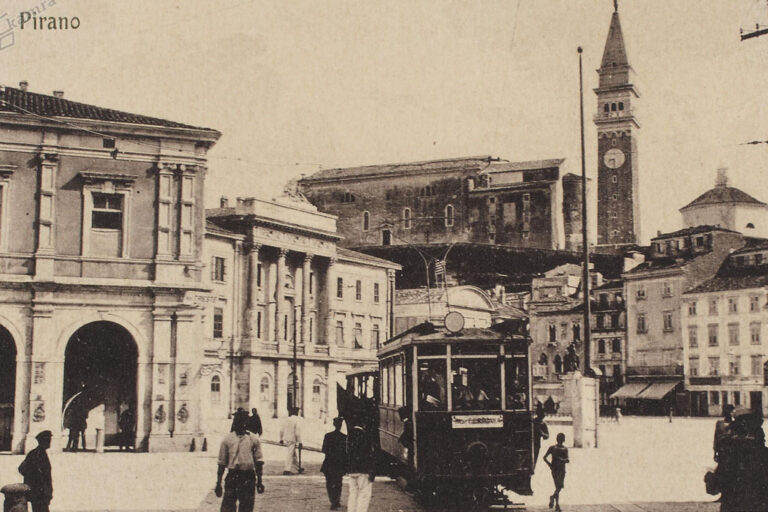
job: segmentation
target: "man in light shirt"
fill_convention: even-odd
[[[247,432],[248,413],[237,411],[233,420],[233,430],[222,441],[219,452],[218,463],[217,481],[215,491],[217,497],[222,497],[222,489],[221,480],[226,468],[227,472],[221,508],[221,512],[252,512],[254,505],[254,490],[258,490],[259,495],[265,491],[262,483],[263,457],[258,437]]]
[[[283,475],[290,475],[296,472],[302,471],[298,464],[297,449],[302,449],[301,435],[301,431],[298,414],[298,408],[292,406],[289,410],[289,415],[283,422],[280,433],[280,445],[284,444],[288,447]]]

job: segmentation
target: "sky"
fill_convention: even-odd
[[[224,134],[210,153],[205,205],[215,208],[221,195],[276,197],[288,180],[326,168],[491,154],[512,161],[566,157],[564,172],[580,173],[578,45],[583,47],[586,154],[587,175],[596,175],[596,129],[591,119],[596,110],[597,73],[613,9],[612,0],[402,0],[186,1],[4,0],[0,4],[0,34],[20,11],[46,5],[39,16],[78,17],[80,28],[63,31],[13,30],[13,44],[0,50],[0,83],[13,86],[28,79],[30,91],[46,93],[61,89],[69,99],[216,129]],[[717,167],[728,167],[731,184],[768,203],[764,174],[768,168],[768,144],[744,145],[751,140],[768,140],[768,35],[740,42],[739,30],[768,24],[767,0],[619,0],[619,13],[640,99],[636,103],[642,239],[681,227],[680,208],[713,186]],[[595,196],[592,190],[589,216],[595,218]]]

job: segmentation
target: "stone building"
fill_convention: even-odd
[[[581,205],[562,205],[561,169],[564,159],[523,162],[508,162],[488,157],[470,157],[432,161],[323,170],[299,180],[299,185],[309,201],[321,210],[338,216],[344,246],[352,247],[467,242],[534,248],[554,249],[563,247],[563,209],[580,211]]]
[[[665,412],[667,407],[675,406],[672,391],[682,391],[683,371],[683,336],[681,318],[681,303],[684,292],[713,277],[730,252],[745,245],[745,238],[741,233],[713,226],[698,226],[660,235],[651,239],[651,247],[646,261],[623,275],[625,286],[624,292],[627,314],[627,383],[658,383],[653,389],[642,390],[636,386],[618,391],[622,398],[628,399],[641,398],[647,411]],[[625,396],[630,390],[634,396]]]
[[[610,246],[633,244],[637,243],[640,233],[639,200],[639,178],[637,144],[637,133],[640,127],[635,115],[634,101],[640,96],[632,81],[634,72],[629,62],[617,9],[612,17],[600,67],[597,71],[599,75],[599,85],[594,91],[597,96],[597,112],[593,120],[597,127],[598,149],[597,214],[598,244]]]
[[[590,322],[591,328],[591,366],[600,370],[600,405],[609,405],[609,396],[622,386],[626,369],[627,352],[626,329],[626,310],[623,296],[624,286],[622,281],[618,280],[605,283],[592,290],[592,299],[591,312],[594,319]]]
[[[102,428],[106,445],[117,444],[117,416],[129,406],[135,413],[138,449],[147,450],[188,449],[201,427],[195,392],[199,347],[197,334],[202,317],[193,297],[204,291],[202,249],[205,228],[203,202],[207,152],[221,135],[217,131],[70,101],[62,97],[32,93],[24,81],[19,88],[0,88],[0,236],[0,287],[3,298],[0,308],[0,363],[1,377],[0,448],[20,452],[35,445],[34,435],[45,428],[54,431],[53,450],[63,447],[68,422],[76,411],[89,412],[87,433],[92,447],[95,428]]]
[[[764,397],[765,384],[764,373],[766,358],[766,329],[768,318],[768,242],[752,243],[731,254],[717,275],[684,293],[682,306],[684,363],[686,388],[690,394],[691,415],[700,416],[718,416],[722,414],[722,406],[726,404],[753,408],[766,414],[768,410]]]
[[[728,185],[727,169],[718,169],[715,187],[705,192],[684,207],[680,209],[684,226],[689,227],[704,225],[713,225],[743,233],[747,236],[768,237],[768,205],[758,200],[737,188]]]
[[[205,375],[211,419],[239,407],[257,407],[263,418],[284,417],[294,400],[305,418],[324,421],[336,414],[336,383],[341,382],[346,371],[375,362],[378,344],[392,335],[395,272],[401,267],[385,260],[337,247],[340,237],[336,230],[337,217],[320,212],[300,197],[286,195],[272,201],[240,197],[232,207],[223,198],[220,208],[208,210],[206,219],[217,227],[211,231],[211,237],[230,237],[236,244],[211,250],[211,257],[223,258],[223,282],[233,279],[233,308],[228,310],[214,301],[207,307],[206,347],[202,370]],[[217,331],[217,315],[224,315],[223,322],[233,327]],[[297,364],[295,381],[293,373],[294,350]],[[226,408],[221,404],[229,391]],[[228,260],[232,270],[226,270]]]

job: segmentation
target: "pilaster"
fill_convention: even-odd
[[[329,347],[329,351],[333,351],[336,344],[334,333],[335,325],[335,310],[334,306],[336,299],[336,271],[335,273],[336,261],[335,257],[328,260],[325,288],[326,294],[325,328],[324,332],[325,340],[325,344]]]
[[[311,300],[310,287],[311,265],[313,257],[312,253],[307,253],[304,258],[302,272],[302,290],[301,313],[301,340],[304,344],[306,354],[311,352],[311,340],[309,334],[309,318],[311,311]]]
[[[54,147],[45,148],[49,144],[54,145],[58,143],[56,134],[45,132],[44,137],[44,148],[39,156],[40,160],[37,193],[38,216],[37,223],[35,259],[35,278],[52,278],[54,274],[55,230],[55,209],[56,181],[59,157]]]
[[[289,361],[280,359],[277,364],[276,381],[277,405],[277,417],[283,417],[287,416],[287,409],[288,405],[287,400],[288,378],[290,371]]]
[[[284,348],[285,342],[285,326],[283,320],[283,316],[285,313],[285,302],[284,298],[286,263],[287,249],[280,248],[276,268],[275,293],[274,297],[275,303],[275,337],[279,345]],[[285,350],[279,350],[282,352]]]

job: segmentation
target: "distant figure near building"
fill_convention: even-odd
[[[120,430],[120,442],[119,449],[122,451],[134,448],[135,440],[135,415],[129,405],[121,414],[118,421]]]
[[[338,417],[333,420],[334,430],[326,434],[323,441],[322,452],[326,455],[320,470],[325,476],[327,491],[331,506],[331,510],[339,510],[341,506],[340,501],[342,489],[342,482],[343,476],[346,472],[347,462],[347,454],[346,450],[347,436],[341,432],[341,428],[344,418]]]
[[[248,418],[247,427],[248,431],[261,437],[263,433],[262,423],[259,415],[256,408],[252,408],[252,415]]]
[[[222,441],[219,452],[217,478],[215,493],[217,497],[222,497],[221,512],[253,512],[255,491],[260,494],[264,492],[264,487],[262,483],[263,458],[259,439],[254,435],[249,434],[246,429],[248,414],[244,411],[237,411],[234,416],[233,425],[234,430],[227,435]],[[222,491],[221,479],[226,469],[227,473]]]
[[[357,417],[352,419],[352,428],[348,435],[347,444],[349,487],[349,496],[347,506],[348,512],[367,512],[372,494],[372,484],[375,478],[377,445],[370,427],[370,422],[364,417]]]
[[[539,404],[536,409],[536,413],[533,422],[533,446],[534,448],[532,464],[532,470],[535,470],[536,465],[541,445],[541,440],[547,440],[549,437],[548,425],[544,422],[545,415],[543,406]]]
[[[37,434],[38,447],[30,451],[17,470],[24,476],[24,483],[30,487],[30,490],[27,497],[32,506],[32,512],[48,512],[53,493],[50,461],[46,450],[51,446],[52,432],[48,429]]]
[[[556,438],[557,444],[549,448],[543,459],[550,467],[555,487],[555,492],[550,496],[549,507],[555,507],[556,512],[561,512],[559,501],[560,492],[564,487],[564,481],[566,470],[566,465],[569,461],[568,454],[568,449],[564,446],[565,436],[563,433],[558,433]]]
[[[299,468],[297,450],[302,448],[301,437],[301,430],[298,415],[298,408],[292,407],[289,411],[289,415],[283,422],[280,434],[280,445],[285,444],[288,448],[286,456],[283,474],[290,475],[295,472],[299,472]]]

